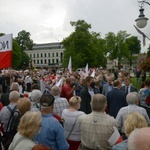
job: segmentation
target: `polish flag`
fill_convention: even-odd
[[[12,34],[7,34],[9,35],[0,36],[0,69],[5,68],[13,67],[12,66]]]

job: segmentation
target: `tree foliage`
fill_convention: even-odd
[[[126,33],[126,31],[119,31],[116,36],[115,33],[111,32],[108,33],[108,35],[107,33],[105,37],[107,50],[106,51],[108,55],[108,57],[110,60],[117,59],[118,59],[120,65],[123,58],[124,57],[126,57],[126,59],[129,55],[128,44],[127,46],[126,40],[129,35],[129,34]]]
[[[22,51],[27,50],[32,50],[32,48],[34,44],[32,39],[30,39],[31,34],[29,34],[31,33],[24,30],[23,30],[19,32],[17,37],[15,39],[16,41],[20,46],[22,50]]]
[[[100,37],[100,34],[98,33],[88,31],[91,29],[91,25],[87,23],[83,20],[78,20],[77,22],[73,22],[69,23],[74,27],[75,27],[75,31],[62,41],[62,45],[63,44],[65,49],[64,54],[63,66],[66,68],[69,60],[70,55],[72,58],[72,66],[76,68],[81,67],[85,67],[87,63],[88,63],[90,67],[99,66],[101,62],[102,64],[104,61],[104,57],[103,53],[102,48],[105,43]]]
[[[19,69],[20,64],[22,60],[21,53],[22,55],[22,51],[21,48],[18,43],[14,40],[13,41],[13,54],[12,63],[12,67],[15,69]]]
[[[136,59],[138,58],[133,55],[138,54],[139,54],[141,50],[141,42],[142,41],[138,40],[138,38],[134,36],[130,36],[132,37],[127,38],[126,42],[128,46],[129,53],[129,57],[128,58],[130,62],[130,66],[132,66],[132,60]]]

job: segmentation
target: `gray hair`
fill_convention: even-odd
[[[34,102],[39,102],[42,95],[42,92],[39,90],[36,89],[32,91],[31,94],[31,101]]]
[[[137,92],[131,92],[126,96],[126,100],[128,104],[135,104],[136,101],[139,100],[139,97]]]
[[[101,111],[105,110],[105,108],[107,104],[107,100],[105,96],[101,94],[94,94],[92,98],[91,105],[91,107],[93,111],[98,111],[96,112]]]
[[[60,88],[56,86],[54,86],[53,88],[52,86],[51,93],[53,96],[57,96],[60,95]]]
[[[18,91],[13,91],[9,93],[9,101],[12,102],[17,102],[19,100],[20,94]]]
[[[12,82],[11,86],[10,87],[10,91],[19,91],[19,86],[18,82]]]

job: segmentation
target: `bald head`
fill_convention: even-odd
[[[149,141],[150,137],[150,128],[148,127],[144,127],[146,128],[135,129],[130,135],[128,139],[127,149],[130,150],[150,150],[150,141],[149,143],[150,139]]]

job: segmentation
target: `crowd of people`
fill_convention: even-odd
[[[70,150],[127,150],[140,150],[144,144],[143,150],[148,150],[150,146],[149,138],[150,136],[150,128],[148,127],[150,123],[150,79],[146,79],[140,83],[139,77],[137,80],[139,87],[137,88],[132,85],[130,73],[122,70],[122,71],[109,72],[108,70],[100,70],[93,68],[86,75],[84,71],[78,72],[75,71],[71,73],[67,70],[66,71],[56,70],[46,70],[39,69],[33,70],[17,71],[9,70],[1,72],[0,77],[0,111],[1,139],[2,147],[7,150]]]

